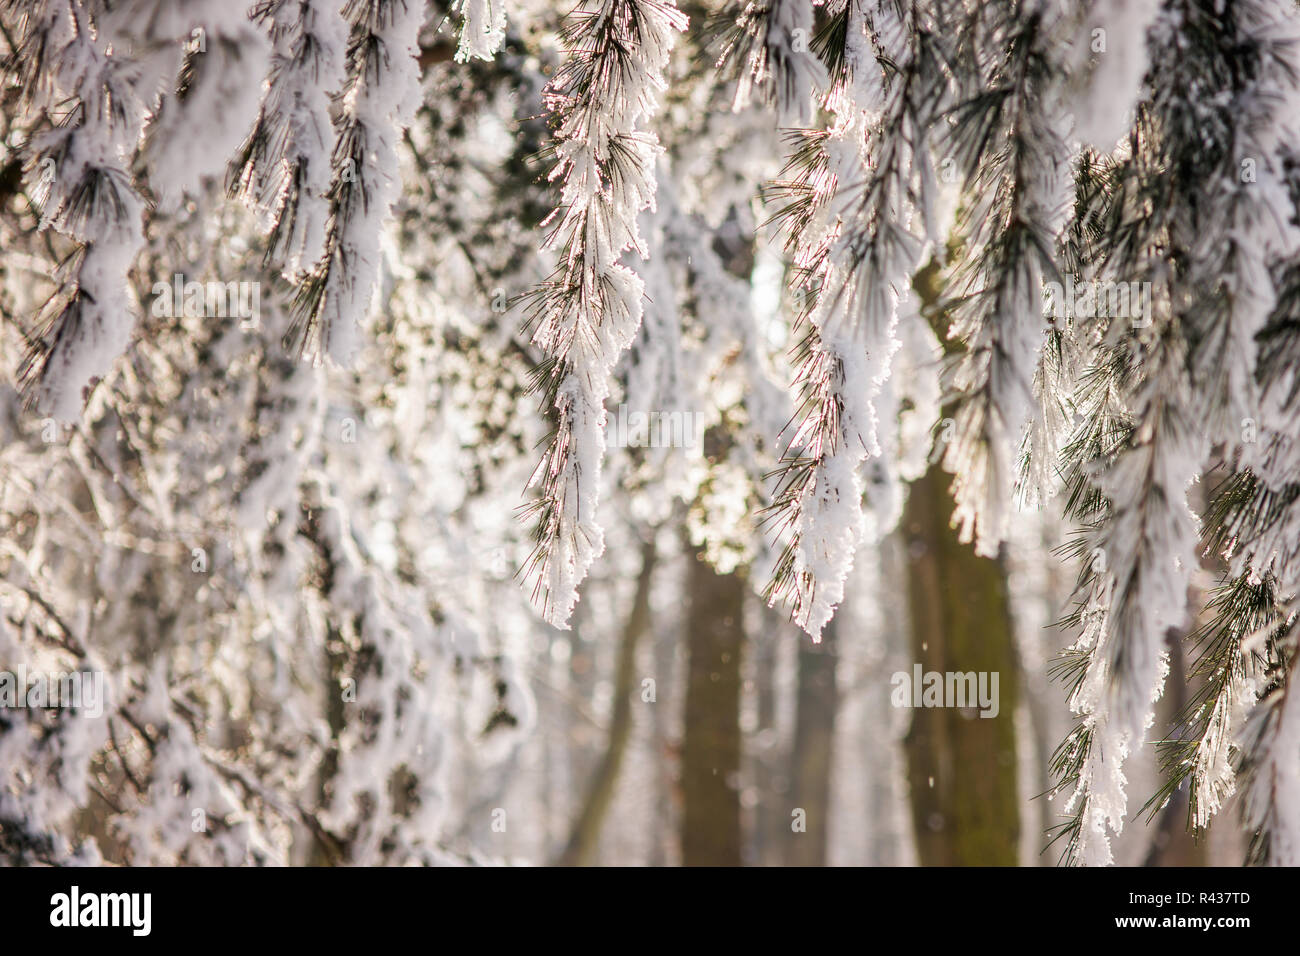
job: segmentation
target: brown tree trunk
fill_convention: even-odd
[[[921,865],[1018,865],[1020,832],[1015,713],[1018,697],[1019,665],[1004,561],[976,556],[972,546],[961,544],[950,522],[954,504],[950,492],[951,476],[934,464],[923,477],[911,484],[900,530],[906,548],[908,600],[913,658],[924,672],[998,674],[998,716],[981,717],[978,708],[915,707],[905,742],[914,832]],[[935,306],[940,300],[940,265],[933,260],[915,276],[913,284],[949,357],[956,347],[944,340],[949,318]]]
[[[748,776],[757,795],[748,826],[747,863],[758,865],[780,865],[785,848],[789,810],[788,757],[778,740],[777,730],[779,653],[781,642],[791,640],[789,630],[774,611],[764,608],[763,623],[773,622],[752,639],[746,649],[745,676],[752,681],[756,720],[748,739]]]
[[[996,717],[981,717],[978,707],[915,707],[906,741],[914,832],[921,865],[1017,865],[1020,829],[1014,720],[1018,691],[1018,671],[1006,578],[1002,562],[977,556],[970,545],[961,544],[948,522],[954,505],[949,492],[950,476],[936,465],[911,486],[902,526],[908,560],[908,598],[911,622],[913,660],[922,664],[922,672],[998,673],[998,709]]]
[[[839,704],[836,668],[838,656],[838,617],[832,619],[824,629],[821,644],[815,644],[805,634],[799,637],[795,730],[790,763],[792,815],[786,824],[791,827],[787,842],[786,864],[798,866],[824,866],[827,862],[835,722]],[[802,810],[803,833],[795,829],[793,814]]]
[[[745,583],[739,574],[719,575],[698,555],[688,569],[687,601],[687,683],[681,765],[683,807],[680,833],[683,865],[691,866],[737,866],[741,864],[741,811],[738,785],[741,757],[741,733],[739,723],[741,681],[740,668],[743,639],[742,613]]]

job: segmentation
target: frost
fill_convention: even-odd
[[[489,60],[493,58],[504,42],[506,33],[506,5],[504,0],[455,0],[452,6],[454,11],[461,13],[463,21],[456,57],[457,62],[464,62],[474,58]]]
[[[575,12],[569,59],[548,85],[545,101],[556,117],[556,156],[548,179],[562,183],[561,204],[547,222],[551,230],[545,247],[559,252],[560,265],[534,299],[534,342],[555,360],[546,396],[557,427],[550,448],[530,483],[540,491],[533,508],[537,522],[537,549],[530,563],[534,598],[548,623],[565,627],[577,599],[577,589],[605,545],[596,516],[605,446],[605,404],[614,365],[635,334],[642,316],[643,281],[617,260],[628,249],[649,255],[636,222],[641,212],[654,207],[656,137],[637,128],[657,110],[674,33],[685,28],[687,19],[670,3],[647,0],[608,0],[596,10]]]
[[[1162,9],[1159,0],[1100,0],[1092,5],[1083,30],[1077,35],[1078,57],[1085,58],[1092,53],[1094,65],[1087,75],[1087,84],[1077,104],[1075,134],[1085,143],[1103,150],[1110,150],[1128,129],[1141,92],[1141,83],[1150,64],[1145,36]]]

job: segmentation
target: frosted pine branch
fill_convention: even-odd
[[[1143,808],[1154,814],[1183,786],[1187,786],[1192,827],[1203,830],[1238,788],[1239,739],[1245,718],[1258,699],[1268,655],[1260,645],[1259,637],[1279,627],[1279,610],[1276,603],[1275,583],[1270,579],[1256,580],[1253,574],[1240,574],[1219,588],[1207,608],[1213,616],[1190,637],[1200,651],[1188,677],[1198,685],[1185,710],[1175,721],[1176,733],[1157,745],[1165,781]]]
[[[343,18],[343,0],[275,0],[262,14],[270,25],[273,47],[267,91],[253,130],[230,171],[231,190],[252,202],[262,214],[270,236],[265,261],[281,266],[291,277],[315,264],[323,253],[330,209],[328,195],[335,136],[330,117],[330,96],[343,86],[348,23]]]
[[[1155,22],[1162,6],[1161,0],[1097,0],[1082,6],[1091,8],[1079,27],[1075,41],[1077,58],[1091,57],[1091,68],[1081,72],[1083,82],[1072,104],[1076,117],[1075,133],[1083,143],[1104,151],[1110,151],[1127,131],[1132,119],[1132,113],[1140,99],[1144,76],[1150,64],[1147,48],[1147,32]]]
[[[952,519],[963,542],[974,540],[977,553],[993,557],[1005,537],[1018,469],[1019,452],[1034,410],[1033,381],[1047,330],[1042,303],[1043,281],[1057,278],[1056,247],[1068,213],[1069,159],[1059,119],[1063,68],[1058,51],[1062,23],[1046,6],[1010,4],[1003,8],[993,4],[971,19],[967,29],[989,33],[997,41],[980,43],[1006,52],[982,67],[981,83],[954,109],[955,122],[945,147],[966,178],[966,200],[956,228],[963,245],[961,263],[946,291],[953,319],[950,337],[964,347],[949,384],[956,397],[953,436],[944,449],[942,465],[954,475],[952,490],[957,505]]]
[[[904,299],[926,243],[911,227],[915,209],[926,205],[917,192],[924,180],[918,168],[929,161],[925,149],[927,130],[944,97],[944,80],[935,66],[927,24],[891,20],[883,7],[874,23],[891,61],[883,116],[856,100],[850,91],[870,89],[870,77],[855,77],[838,104],[841,122],[821,146],[827,158],[812,161],[801,201],[808,209],[786,211],[798,231],[796,265],[819,292],[808,314],[809,328],[799,354],[797,381],[799,423],[790,438],[768,519],[784,543],[767,592],[769,604],[783,598],[791,604],[794,620],[817,640],[840,602],[862,531],[862,482],[857,470],[865,457],[879,453],[874,398],[889,375],[898,343],[896,332],[900,299]],[[865,18],[851,15],[846,33],[847,59],[867,70],[881,69],[871,51]]]
[[[1123,759],[1142,744],[1163,679],[1166,633],[1181,626],[1198,525],[1182,497],[1215,446],[1229,455],[1254,441],[1246,427],[1256,406],[1256,336],[1279,300],[1273,281],[1276,261],[1293,249],[1292,203],[1282,185],[1284,112],[1274,115],[1261,104],[1288,102],[1295,96],[1294,14],[1248,3],[1225,8],[1188,1],[1152,29],[1152,70],[1127,157],[1103,177],[1105,202],[1083,213],[1094,238],[1085,263],[1110,281],[1146,281],[1154,288],[1155,334],[1141,331],[1151,314],[1126,331],[1127,317],[1109,316],[1108,343],[1149,340],[1152,351],[1131,362],[1111,363],[1103,349],[1095,375],[1113,379],[1131,423],[1131,435],[1112,452],[1095,447],[1091,482],[1105,504],[1094,510],[1093,567],[1084,635],[1076,649],[1078,682],[1071,700],[1084,722],[1064,748],[1057,772],[1075,785],[1068,857],[1088,862],[1110,862],[1107,830],[1119,831],[1127,811]],[[1193,769],[1199,821],[1207,820],[1233,786],[1228,747],[1252,694],[1247,670],[1231,647],[1248,631],[1250,602],[1233,608],[1215,664],[1224,677],[1211,700],[1194,717]],[[1287,567],[1275,559],[1293,547],[1263,551],[1267,509],[1257,496],[1246,523],[1230,530],[1223,509],[1211,510],[1212,532],[1239,554],[1234,573],[1242,574],[1249,555],[1259,556],[1252,580],[1277,572],[1285,600]],[[1080,496],[1072,501],[1077,515],[1094,506]],[[1205,93],[1195,103],[1184,95],[1190,85]],[[1163,263],[1168,256],[1185,265],[1171,273]],[[1192,204],[1169,201],[1186,194],[1202,197]]]
[[[1089,735],[1067,811],[1077,811],[1082,825],[1071,853],[1090,866],[1112,862],[1106,829],[1119,833],[1127,811],[1125,760],[1144,743],[1167,672],[1166,632],[1184,626],[1189,575],[1196,562],[1197,524],[1186,503],[1186,490],[1196,477],[1205,451],[1190,413],[1191,397],[1177,340],[1165,337],[1142,360],[1151,370],[1133,404],[1136,431],[1096,480],[1100,491],[1110,502],[1110,513],[1093,540],[1091,554],[1093,580],[1086,601],[1094,610],[1077,647],[1088,654],[1087,669],[1070,700]]]
[[[1254,452],[1261,415],[1256,374],[1257,338],[1278,301],[1273,278],[1274,265],[1300,256],[1300,225],[1285,211],[1292,209],[1284,165],[1300,131],[1300,11],[1270,2],[1234,3],[1230,18],[1206,17],[1198,28],[1221,33],[1216,58],[1206,68],[1233,76],[1213,113],[1179,103],[1165,115],[1175,134],[1190,144],[1193,136],[1204,138],[1206,125],[1222,143],[1209,154],[1215,166],[1201,173],[1212,181],[1205,191],[1211,201],[1188,226],[1189,270],[1194,284],[1186,314],[1194,347],[1190,356],[1207,433],[1229,459],[1238,451]]]
[[[263,84],[270,66],[271,44],[264,31],[247,18],[245,6],[210,0],[187,9],[191,18],[188,28],[177,39],[188,41],[175,89],[162,98],[146,129],[141,159],[160,210],[173,212],[186,194],[195,195],[207,179],[222,176],[229,159],[248,134],[257,117]]]
[[[48,109],[63,116],[59,127],[40,136],[32,145],[29,172],[36,180],[34,191],[42,207],[42,227],[49,225],[81,245],[60,267],[56,277],[60,287],[46,304],[38,340],[34,342],[19,375],[37,409],[67,422],[80,417],[84,386],[107,373],[116,359],[127,347],[134,324],[133,303],[127,289],[127,272],[143,239],[143,203],[133,188],[127,168],[144,116],[144,105],[133,85],[132,64],[108,53],[109,38],[97,32],[86,5],[78,0],[67,0],[32,9],[21,23],[20,62],[31,68],[24,83],[30,106]]]
[[[322,257],[298,289],[294,303],[295,321],[287,339],[303,353],[319,359],[327,355],[338,364],[349,364],[359,346],[359,329],[367,314],[379,275],[381,238],[401,186],[398,158],[398,144],[419,103],[418,33],[424,17],[424,5],[414,0],[348,0],[343,10],[352,27],[347,56],[347,81],[332,159],[333,177],[329,192],[330,211]]]
[[[751,0],[741,12],[719,59],[718,66],[734,64],[739,72],[733,104],[735,110],[745,109],[756,95],[774,107],[781,125],[806,127],[812,123],[815,91],[826,88],[828,81],[826,69],[812,50],[814,24],[812,0]],[[855,1],[847,4],[839,16],[846,19],[859,4]]]
[[[637,215],[654,205],[657,138],[640,127],[656,112],[675,32],[685,29],[688,21],[670,0],[605,0],[597,7],[574,12],[565,30],[567,58],[549,84],[544,98],[553,118],[556,162],[548,177],[562,184],[561,203],[546,223],[550,228],[544,247],[557,251],[561,262],[547,282],[532,294],[533,341],[545,351],[549,362],[538,383],[555,426],[550,445],[530,484],[539,496],[526,510],[536,523],[536,547],[524,571],[534,581],[532,598],[550,624],[565,626],[591,562],[603,551],[603,533],[595,518],[604,450],[605,403],[615,362],[631,340],[641,320],[641,280],[618,261],[624,250],[635,249],[643,258],[649,254],[637,228]]]
[[[1246,779],[1242,812],[1243,821],[1251,835],[1249,860],[1261,865],[1300,866],[1300,694],[1297,690],[1295,672],[1297,658],[1293,611],[1280,637],[1277,653],[1280,659],[1271,675],[1271,684],[1251,715],[1241,739],[1243,757],[1241,773]]]
[[[1249,456],[1249,463],[1262,482],[1277,491],[1300,485],[1300,436],[1295,433],[1294,424],[1300,417],[1300,324],[1300,254],[1277,268],[1275,307],[1259,337],[1259,351],[1256,373],[1261,389],[1261,427],[1259,437],[1260,447]]]
[[[458,47],[455,57],[458,62],[465,62],[473,58],[491,60],[505,41],[507,12],[505,0],[453,0],[452,9],[461,14],[463,20]]]

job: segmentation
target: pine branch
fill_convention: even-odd
[[[380,238],[401,187],[397,151],[401,135],[413,116],[419,87],[418,35],[425,11],[417,0],[347,0],[342,13],[352,27],[347,52],[346,83],[331,161],[332,174],[322,256],[297,289],[293,306],[294,317],[285,345],[320,362],[326,355],[340,364],[348,364],[359,347],[359,328],[370,306],[379,272]]]
[[[924,250],[924,240],[907,227],[912,209],[927,209],[928,132],[941,110],[947,86],[928,9],[911,3],[903,20],[891,20],[883,8],[874,24],[861,19],[854,5],[845,31],[846,58],[860,71],[881,70],[886,87],[883,115],[874,113],[875,102],[857,103],[846,92],[835,106],[840,121],[830,137],[802,136],[788,166],[798,172],[777,189],[794,200],[778,214],[797,230],[795,262],[799,284],[816,289],[816,298],[797,323],[808,327],[795,351],[797,420],[777,474],[773,504],[764,511],[764,524],[776,534],[781,554],[765,593],[768,603],[789,602],[793,619],[816,639],[842,598],[862,524],[862,489],[857,467],[866,456],[878,453],[874,397],[890,373],[899,303]],[[871,88],[874,76],[858,74],[853,87]],[[875,56],[872,47],[888,51],[888,58]]]
[[[553,427],[547,450],[528,485],[539,490],[521,514],[534,525],[535,548],[520,574],[532,582],[532,598],[550,624],[565,626],[591,562],[603,550],[603,534],[595,516],[604,451],[604,405],[614,364],[635,334],[641,318],[642,282],[618,261],[624,251],[634,249],[644,258],[649,254],[637,226],[637,215],[654,204],[657,138],[638,127],[656,112],[674,33],[686,28],[686,19],[669,0],[604,0],[597,9],[575,10],[563,28],[566,59],[547,87],[545,101],[552,115],[556,160],[548,179],[563,182],[561,203],[543,226],[549,228],[543,248],[557,250],[560,263],[547,281],[529,294],[529,330],[547,357],[535,380]]]

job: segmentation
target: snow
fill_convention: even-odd
[[[1150,64],[1145,35],[1161,12],[1161,0],[1098,0],[1092,5],[1083,27],[1075,38],[1076,55],[1082,58],[1094,51],[1098,40],[1104,41],[1104,52],[1097,50],[1095,65],[1087,74],[1087,83],[1075,106],[1076,125],[1074,131],[1081,141],[1100,150],[1109,151],[1128,130],[1141,93],[1141,85]]]
[[[674,33],[685,28],[687,20],[671,3],[607,0],[597,12],[584,13],[576,49],[548,86],[544,99],[556,118],[556,160],[547,177],[562,184],[561,203],[545,224],[551,231],[544,248],[560,253],[560,286],[567,291],[559,306],[545,305],[532,341],[559,361],[553,407],[558,426],[544,469],[532,480],[553,510],[539,531],[542,560],[537,597],[546,621],[564,628],[578,599],[578,587],[605,546],[597,514],[604,452],[605,404],[615,363],[632,340],[641,321],[643,282],[617,260],[629,248],[648,256],[637,222],[641,212],[654,207],[657,137],[637,127],[657,110]],[[601,61],[616,50],[623,61],[612,67]],[[587,80],[601,74],[609,77],[608,89]]]
[[[899,814],[903,725],[870,697],[904,646],[897,593],[908,572],[896,534],[910,483],[937,463],[953,475],[954,527],[977,552],[1022,570],[1035,623],[1055,618],[1072,565],[1047,537],[1078,532],[1084,562],[1074,692],[1047,694],[1046,653],[1033,654],[1035,706],[1083,726],[1057,787],[1081,826],[1066,858],[1096,866],[1129,859],[1146,836],[1135,824],[1172,662],[1192,624],[1212,620],[1223,636],[1203,663],[1224,685],[1195,717],[1184,764],[1202,829],[1239,795],[1253,860],[1300,865],[1300,719],[1294,614],[1300,588],[1299,393],[1300,14],[1265,0],[1167,7],[1147,0],[964,7],[851,0],[756,0],[728,11],[751,41],[737,81],[719,75],[702,29],[668,0],[591,0],[570,13],[536,0],[453,0],[446,22],[407,0],[271,0],[267,3],[55,0],[5,10],[20,52],[4,70],[19,107],[5,118],[6,144],[25,178],[0,215],[5,358],[18,381],[0,389],[0,659],[39,669],[95,668],[111,677],[107,716],[32,711],[0,715],[0,850],[25,862],[98,864],[434,863],[549,854],[595,744],[579,708],[607,711],[617,629],[645,541],[659,547],[649,663],[665,704],[672,696],[684,568],[739,575],[817,641],[836,615],[873,633],[845,650],[840,682],[853,735],[879,723],[865,762],[892,769],[836,788]],[[260,321],[148,308],[146,291],[176,273],[200,282],[258,282]],[[1149,316],[1043,315],[1045,282],[1149,287]],[[676,718],[654,713],[634,740],[626,800],[656,801]],[[690,417],[700,441],[646,447],[612,439],[619,409]],[[911,860],[906,821],[891,820],[835,852]],[[1268,588],[1267,619],[1202,604],[1214,580]],[[768,676],[746,674],[745,711],[787,707],[788,661]],[[844,47],[833,61],[805,45],[818,24],[843,16]],[[488,844],[487,813],[505,807],[530,830]],[[623,818],[605,846],[661,852]],[[778,628],[748,594],[744,623],[756,642]],[[926,310],[912,280],[933,260],[940,298]],[[1039,508],[1039,541],[1014,533],[1018,502]],[[959,122],[991,92],[1003,96],[985,124]],[[1219,497],[1223,475],[1243,482],[1241,500]],[[762,730],[767,755],[781,717]]]
[[[473,58],[491,60],[504,43],[506,32],[506,5],[504,0],[453,0],[452,9],[464,17],[456,58],[457,62],[465,62]]]

